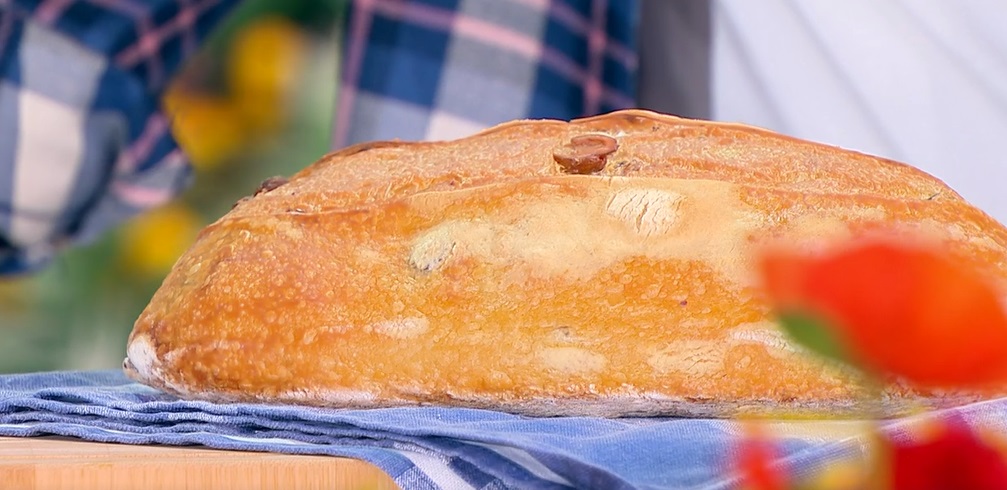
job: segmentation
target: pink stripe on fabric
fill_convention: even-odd
[[[47,25],[53,23],[66,9],[69,5],[73,3],[73,0],[44,0],[36,9],[35,14],[35,18],[40,22]]]
[[[572,81],[586,86],[589,78],[587,72],[568,57],[552,48],[545,48],[542,53],[542,62],[558,72],[562,76]],[[636,105],[634,100],[602,84],[601,89],[600,102],[617,107],[632,107]]]
[[[114,182],[111,187],[111,191],[118,199],[135,208],[142,209],[153,207],[167,202],[174,196],[174,192],[167,189],[154,189],[123,182]]]
[[[638,57],[637,52],[618,42],[607,36],[607,43],[605,49],[606,54],[619,63],[634,71],[638,66]]]
[[[356,0],[355,10],[351,24],[351,28],[347,41],[346,58],[337,100],[336,119],[333,130],[333,148],[342,148],[348,139],[349,125],[353,115],[356,96],[356,88],[359,82],[364,53],[371,26],[371,18],[374,6],[374,0]]]
[[[588,38],[588,77],[585,84],[584,91],[585,112],[589,115],[593,115],[599,112],[602,89],[603,64],[605,56],[607,9],[607,0],[592,0],[592,26]]]
[[[397,19],[406,19],[417,24],[448,30],[451,28],[456,14],[452,11],[438,8],[416,3],[393,0],[376,0],[374,3],[374,10]]]
[[[601,101],[603,103],[616,108],[630,108],[638,106],[635,99],[627,96],[623,93],[613,90],[607,87],[604,87],[602,92]]]
[[[146,17],[148,13],[148,8],[141,3],[128,0],[85,0],[89,3],[124,13],[132,17],[137,18]]]
[[[4,52],[6,45],[9,40],[10,33],[14,22],[14,15],[5,15],[0,17],[0,52]],[[0,0],[0,5],[6,6],[5,1],[7,0]]]
[[[591,28],[591,23],[589,18],[572,9],[568,4],[558,1],[554,1],[550,3],[550,16],[577,33],[583,35],[589,32]]]
[[[535,0],[514,0],[523,4],[540,9],[540,4],[546,4],[549,9],[549,14],[551,18],[564,25],[578,34],[587,36],[592,28],[590,20],[570,7],[567,3],[559,1]],[[607,55],[631,69],[636,69],[638,62],[638,58],[636,52],[620,42],[609,38],[605,49]]]
[[[515,52],[531,59],[537,59],[541,57],[542,45],[538,40],[509,29],[472,17],[458,14],[455,19],[454,26],[456,32],[465,36],[502,49]]]
[[[538,58],[542,45],[535,39],[502,26],[473,17],[426,5],[390,0],[378,0],[375,4],[375,10],[396,19],[405,19],[414,23],[458,34],[495,46],[519,53],[530,58]]]
[[[566,3],[553,1],[550,6],[550,15],[558,21],[566,24],[569,28],[582,35],[587,35],[593,29],[592,23],[589,19],[575,11]],[[638,58],[636,52],[620,42],[607,37],[607,41],[605,51],[607,54],[620,63],[632,69],[636,68],[638,62]]]
[[[139,40],[116,55],[115,63],[124,67],[130,67],[143,60],[154,61],[158,58],[151,55],[156,53],[166,38],[183,30],[192,27],[197,16],[217,2],[215,0],[208,0],[200,2],[192,3],[187,7],[181,10],[174,17],[157,28],[151,28],[150,24],[141,25]],[[113,0],[90,0],[108,3],[120,3]],[[147,21],[146,17],[142,21]]]
[[[122,201],[135,208],[147,208],[166,203],[175,196],[175,190],[168,188],[153,188],[124,181],[116,181],[111,186],[111,192]],[[158,165],[162,168],[179,168],[185,165],[185,158],[181,151],[176,149],[165,157]]]
[[[156,53],[160,43],[159,39],[151,38],[152,29],[148,10],[145,6],[129,0],[87,0],[92,4],[128,15],[136,21],[137,41],[134,45],[139,52],[147,56],[148,66],[150,77],[148,84],[152,84],[163,76],[163,67],[160,60],[148,55]],[[122,52],[116,58],[116,64],[120,66],[131,66],[139,61],[125,63],[121,62]],[[122,51],[127,51],[132,48],[127,48]]]
[[[152,26],[148,17],[144,17],[138,21],[138,27],[140,31],[137,42],[135,45],[138,51],[140,60],[146,60],[148,69],[148,86],[152,85],[161,79],[163,75],[163,66],[160,59],[156,54],[163,41],[157,30]],[[132,66],[132,64],[124,65],[119,63],[119,66]]]
[[[122,174],[126,174],[134,172],[139,164],[149,156],[156,142],[167,133],[169,129],[169,125],[165,117],[161,114],[154,114],[148,117],[144,128],[139,137],[122,152],[116,163],[116,173]]]
[[[512,0],[516,2],[539,10],[544,10],[550,6],[550,0]]]
[[[160,41],[158,34],[150,25],[148,20],[146,18],[138,20],[138,28],[139,32],[137,41],[117,54],[115,58],[115,63],[120,66],[129,67],[134,66],[152,53],[156,51]]]
[[[600,111],[601,99],[603,91],[602,84],[599,79],[592,75],[586,81],[583,86],[584,92],[584,111],[585,115],[597,115]]]
[[[553,48],[545,47],[542,52],[541,61],[558,72],[564,77],[576,83],[581,84],[585,83],[588,74],[576,63],[570,58]]]
[[[194,53],[199,49],[195,28],[194,29],[198,16],[196,8],[191,0],[180,0],[182,6],[177,16],[177,22],[183,32],[182,36],[183,51],[186,55]]]
[[[173,198],[177,189],[148,187],[140,184],[120,180],[112,183],[111,189],[113,194],[128,205],[138,208],[145,208],[163,204]],[[185,157],[180,150],[175,150],[165,156],[157,165],[162,168],[180,168],[185,166]]]
[[[473,17],[451,11],[425,5],[391,0],[376,0],[375,10],[390,17],[407,20],[416,24],[462,35],[479,41],[533,58],[538,58],[542,46],[538,40],[502,26]]]
[[[125,48],[122,52],[127,52],[132,48],[146,57],[149,72],[148,87],[157,84],[163,76],[163,64],[159,58],[151,55],[156,53],[161,43],[160,39],[151,36],[153,29],[150,21],[148,9],[141,4],[128,0],[88,0],[90,3],[125,14],[136,20],[137,42],[130,47]],[[139,62],[139,60],[127,62],[122,61],[123,53],[116,55],[115,63],[120,66],[129,67]]]
[[[416,24],[462,35],[502,49],[518,53],[531,58],[540,58],[542,44],[536,39],[501,26],[472,17],[435,7],[392,0],[375,0],[373,3],[375,11],[396,19],[403,19]]]

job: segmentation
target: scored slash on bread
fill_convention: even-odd
[[[857,377],[793,347],[778,329],[753,275],[753,258],[759,247],[776,240],[810,247],[829,238],[869,233],[882,225],[941,240],[964,266],[988,272],[1002,288],[1007,266],[1007,230],[936,179],[910,166],[745,126],[682,119],[637,109],[572,121],[515,121],[451,142],[377,142],[350,147],[326,156],[286,181],[274,181],[202,231],[195,243],[178,261],[135,324],[128,343],[125,370],[136,380],[188,398],[288,403],[355,408],[429,404],[502,410],[529,415],[639,416],[643,415],[732,416],[748,412],[859,413],[864,392]],[[894,383],[885,393],[883,411],[897,414],[922,396],[956,404],[972,397],[915,392]]]

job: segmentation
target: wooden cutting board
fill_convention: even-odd
[[[397,488],[391,478],[375,466],[356,460],[323,456],[304,456],[215,450],[201,447],[141,446],[93,443],[66,438],[39,437],[35,438],[0,438],[0,490],[176,490],[242,490],[291,489],[388,490]]]

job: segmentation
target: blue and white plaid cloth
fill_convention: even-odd
[[[63,245],[89,240],[132,214],[170,200],[188,181],[189,168],[171,136],[168,122],[160,110],[160,97],[168,81],[187,57],[194,53],[210,31],[230,10],[237,0],[45,0],[0,0],[0,274],[28,271],[45,264]]]
[[[37,269],[67,244],[88,241],[125,218],[173,198],[189,180],[189,167],[171,136],[167,119],[158,108],[167,81],[238,1],[231,0],[0,0],[0,275]],[[352,0],[343,59],[340,103],[335,112],[334,147],[374,139],[443,139],[464,135],[506,120],[531,117],[572,118],[635,105],[637,0]]]

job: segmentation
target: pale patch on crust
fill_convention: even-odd
[[[449,227],[441,227],[433,228],[414,243],[408,260],[411,267],[422,272],[431,272],[440,269],[453,253],[456,245]]]
[[[722,371],[725,354],[725,348],[717,342],[702,340],[683,340],[673,342],[663,349],[651,355],[647,361],[650,366],[660,373],[684,373],[690,376],[695,376],[699,377],[717,374]]]
[[[575,347],[554,347],[541,350],[538,355],[538,359],[546,368],[569,374],[592,374],[602,371],[607,363],[607,359],[602,354]]]
[[[165,376],[164,367],[165,363],[170,364],[178,350],[169,352],[165,359],[159,359],[152,341],[148,335],[142,334],[134,336],[127,346],[127,356],[123,363],[124,370],[129,377],[142,383],[184,396],[190,394],[190,390]]]
[[[764,346],[769,355],[779,358],[798,352],[798,349],[790,342],[785,334],[779,330],[775,324],[771,322],[756,322],[738,325],[729,332],[728,337],[732,343],[754,343]]]
[[[850,365],[828,362],[807,351],[804,347],[791,341],[787,335],[777,327],[775,323],[768,321],[742,324],[730,330],[727,337],[730,344],[752,344],[761,345],[767,354],[775,358],[789,362],[796,358],[803,358],[808,362],[817,363],[821,368],[821,379],[827,383],[842,384],[844,379],[855,379],[858,371]]]
[[[955,241],[964,243],[969,242],[978,247],[993,250],[997,250],[1001,249],[1003,245],[999,244],[992,236],[974,232],[969,232],[963,227],[961,223],[944,223],[931,219],[925,219],[916,224],[919,231],[926,234],[925,236],[938,243],[943,239],[950,238]]]
[[[667,234],[677,221],[680,206],[684,198],[681,194],[657,189],[636,189],[630,188],[615,193],[608,202],[605,209],[608,214],[621,220],[633,231],[645,237]]]
[[[147,335],[136,335],[129,343],[127,347],[127,356],[124,363],[135,376],[142,380],[149,380],[155,378],[155,372],[160,372],[160,362],[157,357],[155,349],[150,339]]]
[[[442,268],[448,257],[467,258],[508,269],[503,281],[525,282],[529,277],[589,280],[600,270],[633,257],[644,256],[659,260],[699,261],[714,269],[734,285],[751,283],[747,239],[761,227],[763,218],[740,202],[736,185],[715,181],[586,176],[552,176],[528,186],[525,193],[506,197],[504,205],[491,211],[494,215],[476,219],[459,219],[447,221],[429,230],[415,242],[409,261],[417,270],[430,271]],[[488,186],[482,189],[418,194],[408,200],[419,214],[438,212],[451,203],[466,201],[473,193],[492,194],[506,187]],[[625,211],[618,213],[622,199],[626,201]],[[627,228],[627,217],[635,224]]]
[[[794,219],[790,225],[792,233],[787,238],[792,240],[796,237],[800,237],[801,241],[819,242],[825,240],[841,240],[849,238],[851,236],[847,222],[837,217],[830,217],[815,215],[803,215]]]
[[[374,332],[396,339],[402,340],[414,338],[423,334],[429,329],[430,323],[428,319],[424,317],[407,317],[397,319],[378,322],[372,325],[371,328]]]
[[[300,227],[295,225],[289,220],[274,219],[271,228],[278,232],[282,233],[289,239],[296,242],[304,239],[304,233]]]

